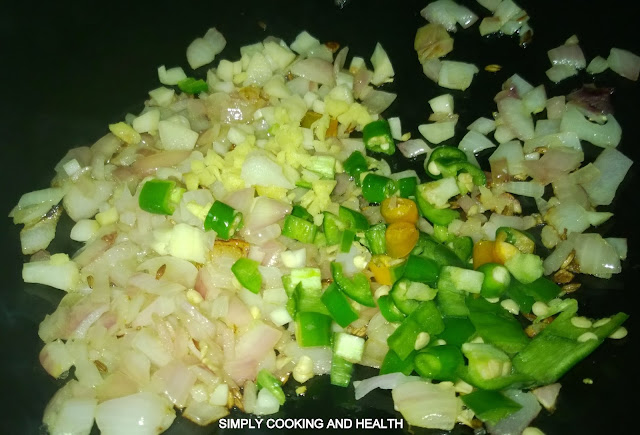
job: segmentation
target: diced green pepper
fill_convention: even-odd
[[[360,186],[360,174],[368,170],[368,165],[366,159],[363,154],[359,151],[355,151],[344,161],[343,165],[344,171],[352,177],[354,178],[356,185]]]
[[[333,283],[324,290],[321,299],[322,301],[337,324],[344,328],[346,327],[354,321],[358,319],[358,314],[351,305],[346,296],[342,293],[337,284]]]
[[[178,86],[180,90],[186,93],[191,94],[198,94],[201,92],[208,92],[208,85],[204,80],[200,79],[196,79],[191,77],[188,77],[178,82]]]
[[[347,227],[348,228],[357,232],[360,231],[365,231],[369,229],[370,225],[366,217],[361,213],[341,205],[339,208],[339,216],[342,221],[346,223]]]
[[[411,254],[409,256],[405,267],[403,276],[410,280],[425,283],[433,286],[437,284],[440,268],[438,264],[434,260],[427,258]]]
[[[282,235],[304,243],[313,243],[317,232],[317,226],[305,219],[293,215],[289,215],[285,218]]]
[[[521,253],[534,253],[535,247],[535,241],[532,235],[524,231],[509,227],[499,227],[496,231],[495,241],[505,242],[515,246]]]
[[[368,173],[365,177],[362,183],[362,195],[367,201],[375,203],[380,203],[385,199],[390,197],[398,191],[397,183],[390,178],[372,173]]]
[[[294,205],[292,208],[291,215],[301,218],[310,222],[314,221],[313,217],[307,210],[307,209],[302,206],[298,205]]]
[[[459,348],[473,336],[475,332],[475,328],[469,319],[465,317],[452,317],[446,316],[442,318],[445,326],[444,331],[438,335],[438,338],[443,339],[448,344],[450,344]],[[438,305],[440,311],[444,312],[440,303]]]
[[[331,344],[331,330],[332,318],[326,315],[314,312],[298,312],[296,315],[296,340],[301,347],[328,346]]]
[[[178,187],[175,181],[171,180],[152,179],[146,182],[141,189],[139,197],[139,207],[146,212],[157,214],[172,215],[180,201],[185,190],[184,188]]]
[[[460,267],[465,267],[465,265],[452,250],[444,245],[439,243],[426,233],[421,232],[418,241],[411,254],[416,255],[433,260],[441,267],[450,265]]]
[[[468,316],[469,312],[466,303],[466,295],[463,293],[451,290],[443,289],[438,289],[436,301],[440,310],[444,316],[464,317]]]
[[[240,258],[231,266],[231,270],[236,278],[242,286],[254,293],[259,293],[262,285],[262,276],[258,268],[259,264],[257,261],[247,258]]]
[[[399,372],[404,374],[408,376],[413,372],[414,368],[414,359],[415,351],[412,351],[404,360],[399,357],[394,351],[390,349],[386,354],[384,359],[380,367],[380,375]]]
[[[386,226],[383,222],[370,227],[365,233],[365,239],[367,243],[368,247],[372,254],[376,255],[385,254],[386,252],[386,241],[385,236],[386,230]]]
[[[511,276],[508,270],[505,266],[498,263],[485,263],[477,268],[477,271],[484,273],[484,278],[480,294],[486,298],[500,298],[508,288],[511,282]]]
[[[445,176],[455,176],[457,172],[451,170],[451,165],[458,162],[467,162],[467,155],[461,150],[452,146],[442,145],[433,149],[424,165],[426,173],[432,178],[439,179]]]
[[[476,390],[471,393],[461,396],[462,400],[466,406],[470,408],[475,414],[479,418],[483,421],[491,423],[495,423],[516,412],[523,407],[519,404],[501,393],[496,391]]]
[[[243,214],[234,209],[230,206],[220,201],[215,201],[210,208],[204,221],[204,227],[206,231],[215,231],[218,237],[224,240],[227,240],[232,237],[239,228],[241,228],[243,221]]]
[[[416,372],[427,379],[433,379],[443,381],[454,381],[458,380],[457,371],[465,363],[460,349],[450,344],[441,345],[430,346],[417,352],[414,358],[414,364]]]
[[[390,295],[384,295],[377,299],[378,306],[383,317],[389,322],[402,322],[406,316],[398,309]]]
[[[388,121],[380,118],[379,120],[373,121],[364,126],[362,133],[363,133],[363,139],[366,148],[372,151],[384,153],[390,155],[395,152],[395,143],[393,139]]]
[[[330,266],[333,278],[343,292],[352,299],[365,306],[372,307],[376,306],[371,290],[369,279],[361,272],[354,274],[351,279],[344,275],[343,272],[342,264],[333,261]]]
[[[416,191],[416,198],[418,207],[421,214],[431,223],[441,225],[447,225],[460,217],[460,212],[457,211],[450,208],[446,208],[440,209],[431,204],[421,193],[421,186],[425,185],[418,185]]]
[[[401,178],[396,181],[398,188],[399,195],[404,198],[408,198],[414,196],[415,196],[416,188],[419,180],[415,177],[407,177],[405,178]]]
[[[354,231],[349,229],[347,229],[342,233],[342,237],[340,243],[340,251],[345,253],[350,251],[352,245],[356,235]]]
[[[330,377],[331,384],[342,387],[348,387],[350,383],[353,370],[353,364],[345,359],[337,355],[333,354],[332,357]]]

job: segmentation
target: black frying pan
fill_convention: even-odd
[[[123,119],[124,113],[140,111],[147,91],[158,85],[156,69],[160,64],[187,66],[184,53],[189,42],[214,25],[227,37],[228,44],[221,57],[238,59],[239,47],[273,34],[291,43],[297,33],[305,29],[323,41],[334,41],[350,47],[350,54],[368,58],[378,40],[386,47],[396,71],[395,82],[387,88],[398,93],[398,99],[385,114],[402,117],[403,127],[418,136],[417,126],[429,116],[427,100],[446,91],[424,78],[412,47],[415,30],[426,22],[418,14],[427,1],[350,0],[340,9],[333,0],[191,1],[158,1],[152,2],[111,2],[74,5],[69,2],[17,3],[5,5],[0,18],[1,81],[3,88],[0,106],[0,139],[4,154],[2,216],[6,216],[23,192],[46,187],[53,175],[53,166],[69,148],[90,144],[105,133],[107,124]],[[636,377],[635,344],[637,307],[636,286],[640,277],[635,190],[639,184],[635,166],[614,203],[615,219],[602,227],[607,236],[629,236],[630,250],[622,275],[609,280],[587,279],[578,296],[581,314],[597,317],[623,310],[633,315],[626,324],[631,334],[621,341],[608,341],[564,377],[557,410],[552,416],[543,411],[534,423],[547,434],[630,433],[634,421]],[[468,124],[478,116],[490,116],[494,106],[491,99],[506,78],[517,72],[534,84],[544,83],[550,95],[566,93],[593,79],[585,75],[554,86],[543,76],[549,64],[545,51],[561,44],[574,33],[578,35],[588,60],[597,55],[606,56],[611,45],[640,53],[633,3],[620,0],[602,2],[579,0],[518,1],[530,13],[535,34],[529,48],[521,49],[513,38],[480,38],[476,27],[455,34],[456,48],[449,57],[476,63],[481,70],[466,93],[455,92],[456,112],[460,113],[458,140]],[[61,295],[57,290],[22,283],[18,229],[3,217],[3,280],[0,313],[0,368],[3,417],[0,422],[4,434],[40,434],[43,408],[62,382],[51,379],[38,364],[38,353],[42,346],[36,330],[44,315],[53,311]],[[374,392],[355,403],[352,389],[333,388],[325,377],[312,380],[305,398],[289,399],[276,418],[398,418],[388,393]],[[597,85],[615,86],[614,106],[623,130],[622,150],[635,161],[640,157],[637,123],[640,85],[606,72],[594,80]],[[218,430],[216,424],[203,429],[179,417],[167,434],[243,433],[238,430]],[[397,155],[390,160],[393,168],[421,167],[421,161],[410,162]],[[72,250],[75,246],[61,239],[55,241],[52,250]],[[481,69],[489,63],[505,67],[496,74]],[[482,16],[487,12],[474,1],[464,1]],[[356,371],[356,379],[375,375],[375,370]],[[469,433],[468,429],[456,427],[455,433]],[[582,382],[586,377],[594,380],[591,386]],[[204,67],[195,74],[204,76]],[[386,432],[406,433],[406,429]]]

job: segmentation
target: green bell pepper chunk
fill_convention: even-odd
[[[471,237],[467,236],[451,236],[449,241],[446,242],[446,246],[448,246],[464,263],[468,263],[472,256],[473,250],[473,241]]]
[[[469,319],[475,328],[477,335],[483,338],[485,342],[492,344],[501,350],[510,355],[517,353],[528,345],[530,341],[529,337],[525,334],[519,321],[499,304],[493,304],[482,298],[478,298],[471,295],[467,297],[466,303],[469,310]]]
[[[460,267],[465,267],[465,265],[453,251],[446,246],[439,243],[427,234],[421,232],[418,241],[411,254],[416,255],[433,260],[441,267],[450,265]]]
[[[433,286],[437,284],[440,268],[438,264],[434,260],[416,255],[410,254],[406,263],[403,276],[410,280],[425,283]]]
[[[152,179],[146,182],[141,189],[139,197],[139,207],[146,212],[157,214],[172,215],[180,201],[185,190],[184,188],[178,187],[175,181],[171,180]]]
[[[521,405],[497,391],[475,390],[474,392],[461,396],[461,398],[465,405],[471,409],[479,419],[485,422],[492,423],[496,423],[521,409]]]
[[[467,155],[461,150],[452,146],[442,145],[433,149],[424,165],[427,175],[434,179],[439,179],[445,176],[453,176],[457,175],[457,172],[451,170],[451,165],[458,162],[467,162]]]
[[[326,211],[322,214],[324,215],[323,222],[323,231],[325,235],[327,244],[329,246],[338,244],[342,242],[342,233],[347,227],[344,221],[336,215],[330,212]]]
[[[389,322],[395,323],[396,322],[402,322],[406,317],[404,313],[400,311],[393,301],[392,297],[388,294],[380,297],[377,301],[378,306],[383,317]]]
[[[197,79],[190,77],[188,77],[178,82],[178,86],[180,90],[186,93],[191,94],[198,94],[201,92],[208,92],[208,86],[207,82],[201,79]]]
[[[231,266],[231,270],[236,278],[243,287],[254,293],[259,293],[262,285],[262,276],[258,268],[259,264],[257,261],[247,258],[240,258]]]
[[[481,272],[485,275],[480,293],[485,298],[498,298],[502,296],[510,286],[511,280],[511,276],[508,270],[504,265],[497,263],[485,263],[477,268],[477,271]]]
[[[408,377],[414,370],[414,356],[416,352],[412,351],[404,360],[399,357],[394,351],[390,349],[387,352],[380,367],[379,375],[399,372],[404,374]]]
[[[302,206],[298,205],[294,205],[292,208],[291,215],[301,218],[307,221],[312,222],[314,221],[313,216]]]
[[[331,330],[332,318],[326,315],[314,312],[298,312],[296,315],[296,340],[301,347],[330,346],[331,342]]]
[[[418,184],[418,179],[412,176],[412,177],[401,178],[396,181],[398,188],[399,195],[404,198],[407,198],[415,196],[416,188]]]
[[[423,377],[429,379],[433,379],[443,381],[456,381],[458,378],[457,372],[460,367],[464,365],[464,359],[460,349],[450,344],[430,346],[417,352],[414,358],[415,371]]]
[[[380,119],[366,124],[362,131],[363,135],[363,139],[366,148],[372,151],[384,153],[390,155],[395,152],[395,142],[391,134],[389,123],[385,119]]]
[[[426,332],[434,336],[440,334],[444,329],[444,325],[441,314],[433,301],[427,301],[421,303],[400,325],[387,339],[387,343],[390,349],[394,351],[400,359],[404,360],[415,350],[416,342],[418,335],[422,332]]]
[[[429,301],[436,297],[437,290],[430,287],[426,284],[412,281],[404,278],[395,282],[389,294],[391,297],[396,307],[403,313],[407,315],[411,314],[420,306],[422,302]]]
[[[442,339],[448,344],[455,346],[459,348],[473,336],[475,332],[475,328],[469,319],[465,317],[452,317],[446,316],[442,318],[445,326],[444,331],[438,335],[438,338]],[[440,311],[444,312],[440,303],[438,305]]]
[[[332,283],[322,292],[321,300],[326,307],[331,317],[335,320],[337,324],[344,328],[346,327],[354,321],[358,319],[358,314],[351,305],[349,301],[339,288],[338,284]]]
[[[383,222],[370,227],[369,229],[365,231],[365,239],[368,247],[372,254],[377,255],[386,253],[386,240],[385,236],[386,230],[386,226]]]
[[[461,317],[465,317],[469,315],[469,310],[466,304],[466,297],[465,293],[444,289],[438,289],[436,300],[438,307],[444,316]]]
[[[332,385],[343,387],[348,387],[350,383],[353,370],[353,364],[345,359],[333,353],[332,357],[330,377],[330,381]]]
[[[365,177],[362,183],[362,196],[368,201],[374,203],[380,203],[385,199],[391,197],[398,189],[397,184],[393,179],[372,173],[368,173]]]
[[[369,229],[370,225],[366,217],[361,213],[341,205],[339,208],[339,216],[342,221],[346,223],[347,228],[356,231],[365,231]]]
[[[425,186],[423,183],[416,188],[416,198],[419,211],[428,221],[434,224],[446,226],[454,220],[460,218],[460,212],[449,208],[439,209],[432,205],[421,193],[421,186]]]
[[[234,209],[230,206],[220,201],[215,201],[210,208],[204,221],[204,227],[206,231],[215,231],[218,237],[224,240],[227,240],[233,236],[238,229],[242,227],[243,219],[242,213]]]
[[[360,174],[368,170],[368,165],[366,159],[363,154],[359,151],[355,151],[344,161],[343,165],[344,171],[352,177],[353,177],[357,186],[360,186]]]
[[[304,243],[312,243],[314,242],[317,230],[317,226],[305,219],[293,215],[289,215],[285,218],[282,235]]]
[[[347,277],[343,274],[343,269],[342,264],[333,261],[330,266],[332,274],[334,280],[343,292],[352,299],[361,304],[368,307],[375,307],[376,305],[371,290],[369,279],[361,272],[354,274],[351,279]]]

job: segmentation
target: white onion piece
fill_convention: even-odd
[[[490,165],[494,165],[502,159],[506,159],[508,172],[511,176],[526,174],[524,155],[521,144],[516,140],[506,142],[501,143],[489,158]]]
[[[534,89],[533,85],[518,74],[512,74],[504,83],[502,87],[503,90],[511,89],[516,91],[518,97],[521,98],[528,93]]]
[[[571,65],[561,64],[557,64],[548,69],[545,73],[549,79],[555,83],[558,83],[566,78],[574,76],[578,74],[578,70]]]
[[[205,401],[199,402],[192,401],[182,412],[182,416],[201,426],[206,426],[228,415],[230,410],[225,406],[213,405]],[[244,411],[249,412],[251,411],[246,410],[246,405]]]
[[[494,13],[498,6],[502,1],[503,0],[477,0],[477,2],[485,8]]]
[[[175,67],[168,69],[162,64],[158,69],[158,74],[159,80],[162,84],[170,86],[177,85],[181,81],[187,78],[187,76],[184,71],[181,67]]]
[[[380,43],[377,43],[374,49],[374,51],[371,57],[371,63],[374,68],[373,75],[371,78],[371,84],[378,86],[389,81],[394,75],[394,69],[386,52]]]
[[[380,114],[385,110],[394,102],[397,97],[396,93],[392,93],[373,89],[362,99],[362,104],[368,108],[371,113],[376,114]]]
[[[137,271],[145,271],[152,275],[157,273],[160,268],[164,266],[163,271],[160,279],[171,282],[179,283],[186,288],[192,288],[195,286],[198,269],[189,261],[170,256],[161,256],[146,260],[137,267]]]
[[[504,435],[521,434],[541,411],[541,407],[533,393],[510,389],[503,392],[504,395],[522,406],[522,408],[499,421],[495,424],[487,423],[488,432],[493,435]]]
[[[601,152],[592,165],[599,170],[599,176],[589,181],[582,184],[590,199],[594,205],[609,205],[613,201],[616,191],[628,172],[633,162],[623,154],[615,149],[611,148],[607,148]]]
[[[437,80],[438,85],[450,89],[466,90],[470,86],[474,76],[479,70],[476,66],[470,63],[455,61],[441,61],[438,73]],[[427,74],[425,70],[427,63],[423,64],[423,71]]]
[[[100,206],[111,197],[115,186],[114,182],[99,180],[93,180],[87,177],[83,177],[70,187],[63,200],[64,209],[70,217],[75,221],[82,219],[92,218],[98,211]]]
[[[547,119],[561,119],[565,110],[565,106],[566,98],[563,94],[562,96],[558,96],[554,97],[548,99],[546,105]]]
[[[98,405],[96,411],[96,423],[102,435],[120,435],[124,434],[133,435],[155,435],[167,429],[172,423],[175,418],[175,413],[169,401],[155,394],[148,392],[142,392],[136,394],[106,401]]]
[[[510,97],[501,98],[497,103],[498,109],[501,117],[513,132],[517,138],[523,141],[534,138],[534,123],[529,111],[522,100]]]
[[[182,362],[174,361],[169,364],[155,371],[151,379],[150,385],[153,390],[159,394],[164,395],[176,406],[180,408],[185,407],[191,390],[196,381],[196,375],[185,366]]]
[[[627,238],[609,237],[604,240],[612,246],[613,246],[621,260],[625,260],[627,258],[628,250]]]
[[[448,30],[446,31],[456,32],[456,23],[461,25],[461,27],[465,29],[471,26],[478,20],[478,16],[469,9],[451,0],[437,0],[428,4],[420,13],[426,20],[432,23],[440,24]]]
[[[460,402],[451,383],[443,382],[439,384],[432,384],[422,381],[411,381],[399,385],[392,390],[394,406],[410,425],[426,428],[447,430],[451,430],[455,425],[457,417],[461,410]]]
[[[335,84],[334,72],[332,63],[316,57],[311,57],[298,61],[291,66],[291,73],[295,75],[317,83],[332,86]]]
[[[397,373],[392,373],[376,376],[360,381],[354,381],[355,393],[355,399],[359,400],[373,390],[378,388],[383,389],[392,389],[401,384],[410,381],[416,381],[421,379],[416,376],[407,376],[399,372]]]
[[[559,148],[564,147],[573,149],[577,151],[582,151],[582,147],[578,136],[575,132],[569,131],[567,132],[547,134],[542,136],[538,136],[532,139],[525,141],[523,147],[523,152],[527,154],[534,152],[538,148]]]
[[[258,393],[256,402],[254,410],[254,414],[259,415],[268,415],[273,414],[279,411],[280,405],[278,399],[266,388],[262,388]]]
[[[501,186],[501,188],[510,193],[534,198],[543,196],[545,190],[543,185],[534,181],[508,181]]]
[[[495,130],[496,126],[495,124],[495,120],[490,119],[485,117],[480,117],[471,123],[467,128],[467,129],[471,131],[475,131],[481,134],[486,136],[491,132]]]
[[[633,81],[637,81],[640,73],[640,56],[637,55],[627,50],[616,48],[611,48],[607,61],[608,66],[615,72],[620,75]]]
[[[600,56],[596,56],[591,60],[587,66],[586,71],[589,74],[598,74],[603,72],[609,68],[608,61]]]
[[[97,400],[92,398],[71,398],[63,402],[63,403],[58,413],[57,420],[52,424],[48,426],[48,432],[52,435],[64,434],[83,435],[89,435],[94,423],[94,417],[97,405]]]
[[[445,121],[419,125],[418,128],[419,132],[426,138],[429,143],[438,144],[448,139],[452,138],[455,134],[455,126],[458,120],[456,119],[452,121]]]
[[[403,142],[398,143],[397,146],[400,151],[404,157],[411,158],[424,154],[429,153],[431,149],[424,140],[420,139],[410,139],[410,140]]]
[[[559,269],[570,254],[574,248],[574,244],[573,239],[568,239],[563,241],[562,241],[557,245],[555,250],[546,258],[543,260],[544,274],[549,275]]]
[[[550,148],[539,160],[528,160],[523,163],[528,174],[536,181],[544,185],[552,182],[578,168],[584,159],[584,153],[568,148]]]
[[[536,388],[531,391],[541,405],[546,409],[551,412],[555,410],[557,400],[561,387],[561,383],[555,383]]]
[[[588,121],[578,108],[573,105],[568,104],[562,119],[560,128],[562,132],[575,132],[581,140],[585,140],[597,146],[604,147],[615,147],[619,144],[621,137],[621,128],[615,117],[611,114],[607,115],[607,122],[603,125]]]
[[[576,69],[582,69],[586,67],[586,60],[582,51],[578,44],[565,44],[547,51],[549,59],[553,65],[566,65],[571,66]]]
[[[575,252],[575,260],[579,265],[581,273],[590,274],[598,277],[609,278],[612,274],[621,273],[621,266],[618,254],[614,247],[607,243],[600,234],[594,233],[582,234],[574,235],[573,240]]]
[[[295,187],[293,183],[286,178],[283,172],[283,168],[279,164],[272,160],[266,155],[260,152],[254,151],[248,155],[242,165],[241,176],[247,186],[267,186],[280,187],[290,189]]]
[[[259,197],[255,199],[254,204],[251,210],[245,218],[245,228],[249,231],[255,231],[278,222],[291,212],[291,205],[282,201],[266,197]]]
[[[461,140],[458,147],[461,150],[466,154],[469,161],[477,165],[477,161],[474,155],[486,149],[497,147],[492,141],[482,134],[471,129]]]
[[[70,260],[66,254],[56,254],[47,260],[41,261],[36,261],[24,264],[22,270],[22,277],[25,283],[37,283],[46,285],[66,291],[74,291],[77,287],[80,276],[78,267],[76,263]]]

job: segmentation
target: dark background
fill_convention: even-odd
[[[428,99],[447,92],[424,77],[413,50],[415,30],[426,23],[418,13],[427,1],[352,0],[340,9],[332,0],[194,1],[159,1],[151,2],[13,2],[3,5],[0,22],[0,123],[1,171],[2,272],[0,308],[0,426],[5,434],[38,434],[44,407],[61,383],[50,378],[38,364],[38,354],[42,346],[36,330],[44,315],[54,310],[61,293],[56,290],[22,283],[18,230],[6,216],[22,193],[47,187],[55,164],[69,148],[90,144],[107,132],[107,124],[122,120],[126,112],[139,112],[149,90],[159,86],[156,67],[181,65],[190,74],[185,55],[187,45],[210,27],[217,27],[229,41],[219,58],[239,59],[239,47],[275,35],[290,43],[300,31],[307,30],[322,41],[334,41],[350,47],[349,58],[356,55],[369,59],[377,40],[386,48],[396,72],[395,82],[386,88],[399,93],[397,101],[385,114],[402,118],[403,128],[418,137],[417,125],[426,121],[429,113]],[[633,395],[638,385],[636,378],[637,284],[639,278],[637,198],[638,176],[635,164],[612,208],[616,218],[601,228],[607,236],[629,236],[630,251],[622,275],[608,281],[588,279],[578,295],[581,314],[598,317],[624,310],[633,315],[626,325],[631,334],[625,340],[609,341],[563,378],[558,409],[552,416],[543,411],[535,424],[548,434],[585,433],[628,433],[635,420]],[[613,45],[640,54],[637,20],[633,1],[612,0],[605,2],[569,0],[520,0],[519,4],[531,14],[535,36],[528,48],[519,48],[515,37],[481,38],[476,26],[455,35],[455,49],[447,58],[475,63],[481,70],[466,93],[452,91],[460,118],[457,139],[462,137],[465,127],[480,115],[490,117],[495,106],[491,100],[505,79],[517,72],[535,85],[544,83],[549,96],[566,93],[594,80],[585,74],[553,86],[543,74],[550,65],[545,51],[562,44],[571,34],[577,34],[588,61],[596,55],[606,56]],[[352,391],[328,386],[327,379],[315,379],[305,399],[289,400],[277,417],[289,416],[298,418],[397,417],[387,394],[372,394],[355,404]],[[639,84],[617,76],[609,71],[595,78],[595,84],[616,87],[613,104],[624,134],[620,149],[636,161],[638,157]],[[214,433],[217,427],[200,428],[179,418],[168,433]],[[420,162],[409,162],[397,157],[392,163],[395,168],[420,167]],[[489,13],[474,1],[460,1],[484,17]],[[490,74],[482,69],[487,64],[502,64],[502,71]],[[191,74],[204,78],[206,66]],[[582,383],[583,378],[592,378],[593,386]],[[372,372],[360,371],[358,377],[370,376]],[[56,249],[68,248],[63,242]]]

